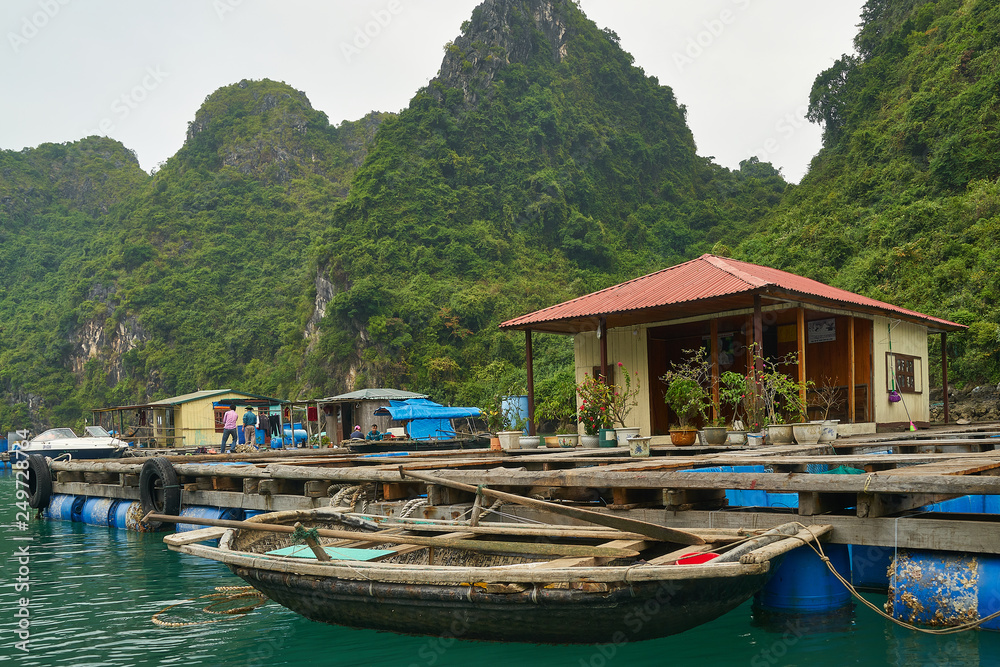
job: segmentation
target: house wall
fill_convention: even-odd
[[[927,327],[881,317],[868,318],[858,315],[855,319],[855,338],[856,382],[867,385],[870,372],[872,378],[870,411],[857,406],[858,419],[867,414],[869,425],[874,414],[874,423],[905,423],[911,421],[930,421]],[[658,379],[649,377],[647,325],[609,330],[607,360],[615,382],[620,383],[618,362],[637,374],[641,389],[637,404],[629,414],[627,426],[638,426],[642,434],[651,435],[652,419],[651,396],[661,396],[663,392],[651,391]],[[888,325],[892,323],[892,351],[920,358],[917,381],[919,394],[904,393],[902,402],[891,404],[888,400],[886,353],[889,349]],[[576,382],[582,382],[585,374],[593,373],[593,368],[600,365],[600,342],[594,331],[577,334],[574,338]],[[832,357],[844,357],[843,364],[847,362],[846,338],[845,334],[839,348],[829,344]],[[830,314],[838,314],[838,331],[845,331],[850,319],[841,312],[830,310]],[[813,369],[838,367],[832,358],[821,364],[816,357]],[[807,358],[819,350],[822,345],[807,345]],[[842,380],[836,379],[838,383],[846,382],[847,370],[845,365]],[[810,377],[818,385],[823,378]],[[816,314],[824,309],[810,309]],[[660,327],[666,323],[652,323]]]
[[[647,360],[648,356],[646,326],[642,325],[632,328],[609,329],[607,343],[608,347],[607,358],[610,373],[615,383],[620,383],[622,378],[619,362],[633,375],[633,386],[637,378],[640,389],[636,404],[629,413],[625,426],[639,427],[641,434],[649,435],[651,426],[650,385]],[[583,382],[585,374],[591,374],[594,367],[600,366],[600,341],[594,332],[584,332],[575,336],[574,342],[577,383]],[[583,427],[578,424],[578,432],[583,433]]]
[[[874,352],[873,356],[874,376],[874,403],[875,421],[880,424],[889,423],[925,422],[930,420],[929,399],[928,348],[928,335],[926,327],[877,316],[874,323]],[[918,357],[915,372],[916,393],[901,393],[902,401],[891,404],[888,399],[890,373],[886,359],[891,340],[891,352]]]
[[[221,433],[215,432],[215,421],[213,403],[221,400],[246,398],[242,394],[230,392],[194,400],[173,406],[174,414],[174,446],[185,447],[218,446],[221,442]],[[154,421],[156,437],[158,441],[162,439],[160,427],[160,418],[165,419],[164,410],[154,410]],[[238,410],[240,425],[244,411]]]

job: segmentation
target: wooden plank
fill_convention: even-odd
[[[548,561],[543,563],[529,564],[525,564],[522,566],[533,567],[541,569],[550,569],[568,567],[594,567],[603,565],[614,559],[599,557],[567,557]],[[641,552],[650,546],[650,543],[642,540],[617,540],[600,544],[604,547],[633,549]]]
[[[194,543],[221,538],[227,529],[223,527],[208,527],[199,529],[177,533],[165,536],[163,541],[169,545],[179,546]]]
[[[974,553],[1000,554],[1000,515],[978,515],[961,518],[936,518],[934,514],[926,513],[910,517],[889,517],[861,518],[849,515],[823,515],[822,522],[833,526],[829,541],[833,543],[897,548],[955,551]],[[775,512],[745,512],[734,510],[725,512],[695,511],[676,513],[660,510],[637,510],[628,513],[631,517],[648,521],[669,521],[672,525],[694,531],[706,526],[734,529],[746,528],[765,529],[788,522],[795,515]],[[517,515],[530,520],[542,520],[543,515],[528,508],[516,508]]]

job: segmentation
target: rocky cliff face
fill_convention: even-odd
[[[568,12],[576,9],[570,0],[488,0],[474,10],[471,20],[463,26],[463,33],[448,47],[438,75],[434,81],[448,88],[462,89],[467,105],[474,106],[487,93],[499,69],[512,63],[525,63],[534,57],[545,57],[559,63],[567,54]]]

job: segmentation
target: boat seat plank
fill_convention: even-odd
[[[189,544],[221,538],[228,528],[216,527],[207,527],[199,529],[177,533],[171,535],[165,536],[163,541],[167,544],[176,546]]]

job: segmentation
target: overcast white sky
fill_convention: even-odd
[[[134,149],[147,172],[176,152],[183,144],[186,128],[206,96],[218,88],[245,79],[268,78],[285,82],[300,90],[335,123],[359,118],[371,110],[396,111],[406,107],[413,93],[437,73],[446,43],[456,37],[478,0],[5,0],[0,5],[0,71],[3,83],[0,111],[0,149],[18,150],[48,142],[74,141],[90,134],[105,134]],[[778,166],[788,180],[798,182],[820,145],[821,129],[803,120],[814,76],[850,51],[864,0],[581,0],[582,9],[600,26],[613,29],[638,66],[672,88],[684,106],[700,153],[731,169],[753,154]]]

